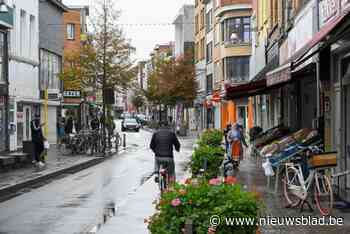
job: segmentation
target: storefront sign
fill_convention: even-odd
[[[81,96],[81,91],[64,91],[63,94],[64,97],[75,98],[80,98]]]
[[[285,82],[289,81],[291,78],[291,68],[290,63],[287,64],[270,72],[266,74],[266,80],[267,86],[271,86]]]

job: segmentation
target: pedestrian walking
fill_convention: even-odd
[[[228,134],[228,140],[230,144],[231,148],[230,151],[232,159],[236,164],[238,166],[241,160],[243,160],[243,148],[242,144],[246,147],[248,147],[245,141],[244,135],[242,129],[241,131],[242,127],[237,123],[235,123],[232,127]]]
[[[45,162],[43,157],[41,157],[42,154],[44,150],[44,143],[45,139],[43,135],[42,128],[42,127],[44,124],[45,123],[40,123],[40,115],[38,114],[36,114],[34,118],[31,122],[31,130],[33,149],[33,163],[40,165],[38,166],[43,166]]]
[[[73,125],[74,127],[73,122],[73,117],[71,116],[69,116],[66,122],[65,129],[65,134],[72,134],[73,132]]]
[[[61,117],[57,123],[58,140],[58,144],[60,144],[61,143],[65,133],[65,118],[63,117]]]
[[[229,154],[230,146],[228,139],[228,134],[230,131],[232,127],[232,125],[231,124],[227,124],[225,129],[224,130],[225,145],[226,153]]]

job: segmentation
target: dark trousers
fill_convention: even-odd
[[[42,152],[44,151],[44,147],[43,143],[37,142],[33,142],[33,160],[38,161],[36,162],[42,161],[43,163],[44,159],[41,156]]]

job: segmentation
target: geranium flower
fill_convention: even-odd
[[[175,198],[177,199],[173,199],[171,202],[171,205],[174,207],[176,207],[180,205],[181,205],[181,200],[179,198]]]
[[[212,178],[214,179],[210,179],[209,182],[210,185],[220,185],[221,183],[221,179],[219,178]]]
[[[237,183],[237,181],[236,177],[231,176],[227,176],[225,179],[225,183],[227,184],[231,184],[232,185]]]

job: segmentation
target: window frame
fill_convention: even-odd
[[[222,39],[221,37],[222,42],[226,43],[235,44],[249,44],[252,42],[251,21],[251,17],[249,16],[244,16],[242,17],[233,17],[225,19],[221,24],[222,31],[221,34]],[[238,35],[239,40],[236,42],[231,41],[230,36],[229,34],[234,31],[235,30]],[[246,41],[246,34],[248,31],[248,38]],[[246,31],[246,26],[248,26],[248,27]],[[248,19],[247,23],[245,20]],[[232,29],[230,28],[233,27]]]
[[[67,36],[67,40],[75,40],[75,24],[71,23],[67,23],[66,30]]]
[[[207,64],[211,63],[213,59],[213,43],[211,40],[210,42],[206,44],[206,60]]]
[[[225,80],[229,80],[233,82],[242,82],[247,81],[249,80],[250,70],[249,71],[250,56],[233,56],[229,57],[225,57]]]

